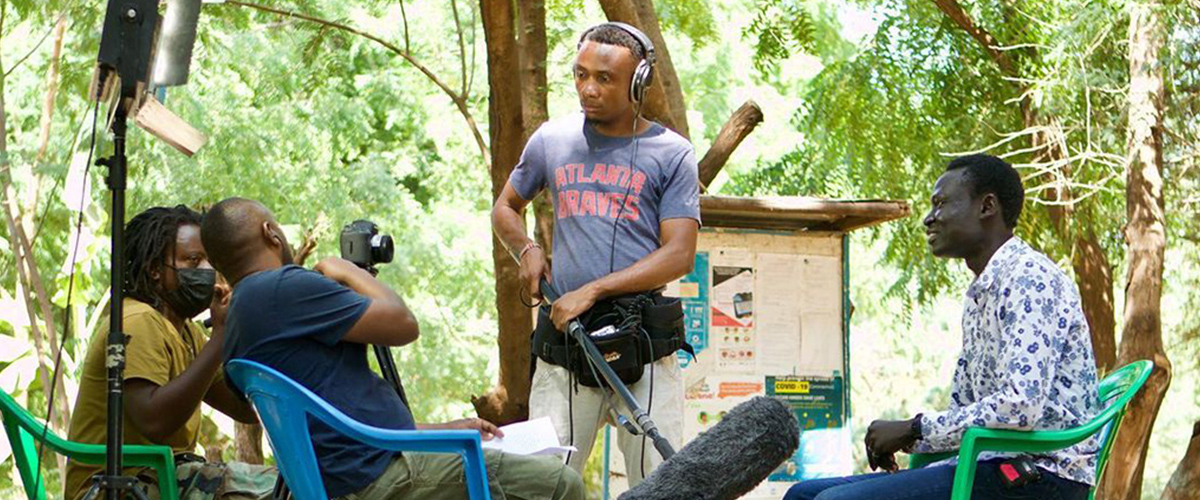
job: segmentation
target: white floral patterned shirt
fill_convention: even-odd
[[[1026,430],[1057,430],[1083,425],[1098,413],[1097,370],[1088,327],[1076,285],[1054,262],[1014,236],[997,250],[984,269],[967,290],[962,321],[963,345],[954,376],[948,410],[922,414],[922,438],[914,448],[914,452],[927,453],[956,450],[967,427]],[[1099,440],[1096,435],[1067,449],[1032,455],[1037,466],[1060,477],[1094,486]],[[1014,454],[986,452],[980,454],[980,461]],[[936,465],[955,463],[953,458]]]

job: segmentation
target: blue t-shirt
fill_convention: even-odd
[[[276,369],[305,387],[355,420],[376,427],[396,429],[414,429],[415,425],[410,412],[390,385],[370,369],[367,358],[367,345],[341,340],[371,304],[370,299],[313,271],[290,265],[246,276],[235,286],[226,321],[225,359],[249,359]],[[318,464],[328,495],[336,497],[356,492],[368,485],[382,474],[395,454],[362,444],[339,433],[310,417],[309,424]]]
[[[543,189],[548,189],[556,214],[553,244],[553,286],[558,293],[565,294],[597,279],[630,266],[661,247],[660,222],[674,218],[689,218],[700,222],[698,168],[692,145],[681,136],[655,122],[637,137],[634,159],[634,137],[612,137],[597,133],[580,113],[544,123],[530,138],[509,180],[517,194],[530,201]]]

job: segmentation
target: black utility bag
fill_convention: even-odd
[[[665,297],[660,294],[648,292],[617,297],[600,301],[579,319],[588,336],[623,383],[627,385],[640,381],[646,365],[682,349],[694,356],[694,350],[684,339],[684,316],[681,303],[678,298]],[[533,355],[548,363],[566,368],[573,374],[578,383],[588,387],[600,387],[602,383],[599,375],[589,363],[582,347],[566,334],[555,329],[550,317],[550,307],[545,305],[539,308],[538,322],[531,341]]]

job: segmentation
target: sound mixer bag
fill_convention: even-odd
[[[678,298],[665,297],[660,294],[642,293],[607,299],[599,302],[579,319],[589,337],[624,384],[633,384],[641,379],[646,365],[682,349],[694,355],[692,347],[684,340],[684,317],[681,303]],[[588,387],[600,387],[602,381],[598,372],[590,365],[583,348],[566,334],[555,329],[550,317],[550,306],[541,306],[539,310],[538,322],[531,343],[533,354],[547,363],[566,368],[573,373],[578,383]]]

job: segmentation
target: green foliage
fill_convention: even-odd
[[[766,74],[775,61],[788,58],[791,54],[801,51],[811,51],[814,44],[814,21],[811,15],[800,2],[785,0],[768,0],[759,3],[753,22],[743,32],[743,37],[752,41],[755,56],[754,61],[755,68],[762,74]]]
[[[1041,202],[1058,180],[1069,184],[1077,202],[1071,223],[1077,231],[1095,230],[1113,262],[1120,261],[1119,227],[1108,224],[1123,212],[1120,169],[1113,162],[1123,154],[1122,97],[1103,90],[1118,88],[1127,70],[1116,34],[1123,22],[1115,5],[1100,3],[989,4],[972,13],[979,25],[992,30],[1005,43],[1033,48],[1004,48],[1024,80],[1015,80],[930,2],[886,0],[875,6],[882,19],[871,42],[851,57],[829,62],[809,86],[803,106],[794,115],[793,124],[806,140],[792,152],[754,172],[735,179],[730,190],[742,194],[789,194],[900,199],[911,202],[916,216],[901,224],[889,224],[873,234],[888,241],[884,257],[901,269],[888,294],[909,294],[908,282],[916,282],[915,299],[922,304],[942,292],[948,283],[945,264],[932,258],[924,247],[920,222],[931,186],[954,153],[983,150],[1006,155],[1024,174],[1029,197],[1018,234],[1062,260],[1070,256],[1071,246],[1052,232],[1046,208]],[[1028,154],[1029,135],[1020,135],[1025,129],[1020,102],[1025,91],[1032,95],[1030,105],[1042,116],[1055,118],[1072,159],[1069,170],[1050,168]],[[1083,39],[1094,43],[1085,54],[1073,51]],[[1054,22],[1016,23],[1030,17]]]
[[[657,2],[655,6],[659,21],[664,29],[671,29],[687,36],[696,47],[702,47],[717,40],[719,34],[714,20],[713,9],[709,2],[698,0],[669,0]]]

